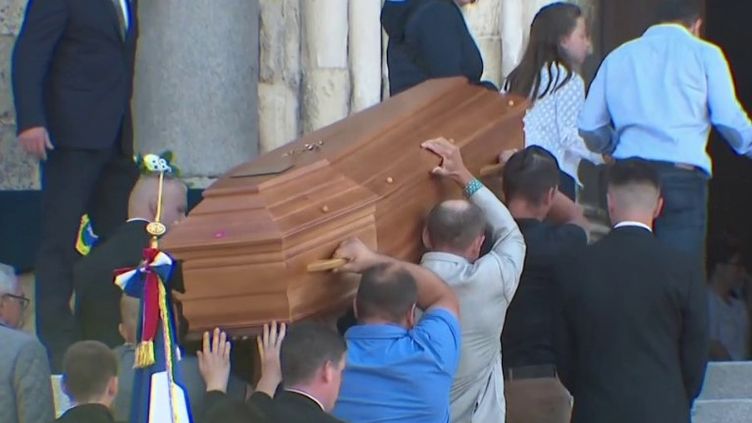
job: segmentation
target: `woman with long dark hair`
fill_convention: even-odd
[[[482,84],[488,86],[493,84],[480,82],[484,67],[482,56],[466,24],[461,9],[465,5],[477,2],[477,0],[387,0],[382,8],[381,23],[389,38],[387,49],[387,61],[389,72],[390,94],[395,95],[429,79],[456,76],[465,76],[471,83]]]
[[[525,146],[538,145],[550,151],[557,159],[562,170],[560,190],[571,199],[575,199],[578,165],[583,158],[600,162],[600,157],[588,151],[578,132],[577,120],[585,100],[585,84],[578,72],[590,52],[591,46],[583,13],[579,6],[565,2],[557,2],[544,7],[537,13],[532,23],[529,43],[521,62],[508,77],[504,86],[504,91],[531,98],[532,105],[525,116]]]

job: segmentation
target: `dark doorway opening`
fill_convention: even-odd
[[[714,176],[710,185],[709,220],[709,240],[712,248],[713,240],[726,236],[731,236],[748,247],[752,239],[752,160],[738,156],[719,135],[714,132],[708,150],[713,158]],[[748,112],[752,111],[752,55],[749,50],[748,40],[752,40],[752,26],[748,21],[748,17],[752,16],[752,2],[736,0],[713,0],[706,3],[706,33],[709,40],[722,47],[726,54],[735,78],[738,98]]]

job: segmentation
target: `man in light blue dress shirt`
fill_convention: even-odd
[[[732,75],[724,54],[719,47],[700,39],[702,5],[699,0],[661,0],[658,10],[660,24],[653,26],[640,38],[624,44],[605,59],[592,85],[579,122],[580,132],[591,151],[613,155],[614,159],[640,158],[649,161],[659,172],[665,204],[662,213],[655,223],[655,233],[659,239],[704,261],[704,254],[707,218],[708,179],[712,176],[712,164],[706,148],[711,126],[715,126],[738,154],[752,156],[752,123],[737,99]]]

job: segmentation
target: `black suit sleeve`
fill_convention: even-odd
[[[12,63],[12,80],[17,118],[17,128],[18,134],[31,127],[46,126],[46,120],[43,99],[43,88],[45,79],[50,67],[56,46],[66,27],[67,16],[66,1],[62,0],[31,0],[28,4],[24,21],[14,49]]]
[[[680,355],[683,378],[688,399],[692,402],[699,394],[702,386],[709,353],[709,330],[707,294],[699,268],[688,274],[689,285],[685,303],[682,308],[682,329],[680,341]]]
[[[206,393],[204,400],[204,414],[199,421],[206,423],[263,423],[272,422],[270,411],[273,403],[272,399],[264,394],[258,393],[254,393],[248,401],[244,402],[230,397],[225,393],[217,391],[211,391]]]
[[[458,21],[459,16],[455,5],[449,2],[435,2],[434,4],[426,7],[415,20],[415,34],[419,56],[424,68],[428,71],[430,78],[437,78],[462,75],[462,39],[460,35],[461,28]]]
[[[556,354],[556,360],[557,372],[561,381],[570,393],[574,394],[576,385],[575,377],[576,355],[574,332],[571,330],[570,317],[567,310],[567,290],[569,279],[569,271],[574,265],[574,259],[560,260],[555,269],[555,281],[556,285],[558,302],[554,305],[556,312],[554,315],[555,320],[554,333],[554,346]]]

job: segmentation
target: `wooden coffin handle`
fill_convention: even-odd
[[[504,165],[500,163],[498,163],[498,164],[485,166],[481,168],[479,173],[481,177],[485,177],[496,174],[503,169]]]
[[[307,272],[322,272],[336,269],[346,265],[348,261],[345,259],[340,258],[338,259],[318,260],[311,263],[307,265]]]

